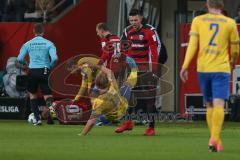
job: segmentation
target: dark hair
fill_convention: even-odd
[[[105,31],[109,31],[109,29],[107,25],[108,24],[101,22],[103,23],[98,23],[96,26],[97,29],[100,29]]]
[[[36,35],[37,34],[38,35],[43,33],[44,31],[43,25],[40,23],[36,23],[34,27],[34,31]]]
[[[132,9],[129,14],[129,16],[138,16],[136,15],[142,16],[142,12],[141,14],[140,10],[136,9]]]
[[[107,76],[106,73],[100,72],[96,77],[95,82],[96,86],[100,89],[106,89],[109,85],[109,81]]]

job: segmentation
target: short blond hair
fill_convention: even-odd
[[[109,87],[110,83],[108,79],[107,74],[103,72],[100,72],[96,77],[95,81],[95,85],[100,89],[107,89],[105,88]]]
[[[98,23],[96,26],[97,29],[105,31],[110,31],[106,23],[102,22],[103,23]]]
[[[208,3],[209,7],[217,9],[221,9],[224,8],[224,1],[222,0],[207,0],[207,5]]]

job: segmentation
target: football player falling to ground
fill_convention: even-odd
[[[122,118],[125,114],[128,107],[129,92],[128,92],[136,83],[136,77],[131,80],[130,82],[125,85],[124,84],[124,89],[120,91],[112,71],[103,66],[101,66],[97,68],[101,71],[97,74],[95,81],[95,86],[98,91],[98,95],[96,98],[92,97],[92,112],[90,118],[82,131],[83,132],[79,135],[87,135],[96,122],[97,118],[105,122],[107,121],[109,122],[116,121]]]

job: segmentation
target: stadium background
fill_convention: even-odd
[[[146,126],[136,126],[132,132],[128,132],[120,135],[114,133],[115,126],[103,126],[94,128],[89,136],[85,137],[80,137],[76,135],[80,132],[83,126],[75,125],[44,125],[40,127],[35,127],[29,124],[25,121],[13,120],[4,120],[0,119],[0,151],[1,159],[8,160],[43,160],[61,160],[97,159],[101,160],[116,159],[149,159],[180,160],[193,159],[198,160],[226,159],[239,160],[240,131],[239,122],[225,122],[223,130],[223,135],[225,151],[221,153],[208,153],[207,148],[207,140],[209,136],[208,130],[205,122],[186,121],[182,120],[176,122],[170,121],[158,123],[156,127],[156,136],[149,137],[141,136]],[[122,17],[126,18],[128,16],[119,16],[121,8],[125,0],[80,0],[79,4],[69,6],[62,14],[54,18],[52,22],[46,24],[46,37],[52,40],[57,46],[60,59],[59,63],[72,56],[79,54],[99,54],[100,44],[95,32],[95,24],[102,21],[107,21],[113,33],[121,33],[122,26],[118,27],[120,22],[123,26],[125,21],[119,21],[118,17]],[[179,67],[186,48],[180,46],[184,46],[188,38],[189,24],[195,11],[203,10],[204,0],[145,0],[145,2],[151,2],[158,4],[159,14],[159,22],[158,29],[160,37],[167,47],[169,58],[166,64],[170,69],[168,74],[164,78],[174,84],[175,90],[163,97],[163,103],[162,107],[163,111],[180,111],[179,104],[183,105],[179,98],[184,92],[193,93],[199,91],[196,85],[190,85],[181,90],[179,76]],[[0,22],[0,69],[4,68],[8,57],[17,55],[22,44],[27,40],[33,37],[32,30],[32,23],[10,22]],[[239,0],[227,0],[226,9],[231,17],[234,17],[237,6],[240,2]],[[194,65],[190,71],[194,73]],[[194,76],[190,78],[196,83]]]
[[[95,32],[95,25],[99,22],[106,21],[109,25],[113,33],[121,34],[122,30],[126,24],[127,19],[126,12],[127,14],[126,0],[81,0],[74,5],[71,5],[60,14],[51,20],[53,21],[46,24],[46,32],[45,36],[56,44],[60,60],[59,64],[70,57],[80,54],[94,54],[99,55],[100,47],[98,39]],[[181,43],[187,43],[187,33],[189,29],[189,26],[180,28],[180,24],[191,22],[193,16],[199,11],[203,10],[205,1],[201,0],[145,0],[147,1],[136,0],[134,4],[141,6],[141,3],[149,3],[151,7],[150,6],[149,10],[155,9],[157,13],[155,17],[155,21],[151,21],[157,29],[162,41],[165,43],[167,48],[169,57],[166,66],[169,67],[169,72],[162,78],[174,84],[174,90],[170,93],[162,97],[162,111],[171,112],[176,112],[183,111],[184,103],[180,100],[184,99],[181,96],[185,93],[198,93],[199,89],[195,86],[188,90],[184,90],[180,87],[181,83],[179,79],[179,67],[182,59],[179,57],[184,55],[185,48],[181,47]],[[8,57],[18,55],[21,45],[28,40],[33,37],[32,28],[32,23],[28,22],[18,22],[14,23],[2,22],[0,24],[0,68],[3,69],[6,64]],[[237,0],[231,0],[231,3],[226,3],[226,9],[230,17],[234,17],[237,7],[240,2]],[[195,78],[193,82],[197,82]],[[183,35],[179,33],[185,33]]]

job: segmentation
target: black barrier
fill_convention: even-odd
[[[18,98],[4,97],[0,97],[0,119],[27,119],[30,113],[31,113],[30,104],[29,98]],[[43,98],[38,98],[38,105],[40,112],[41,113],[43,109],[46,105],[46,104]],[[57,98],[54,100],[58,100],[61,98]]]
[[[0,97],[0,119],[26,119],[27,114],[29,111],[28,103],[28,99],[26,98],[16,98],[4,97]]]

